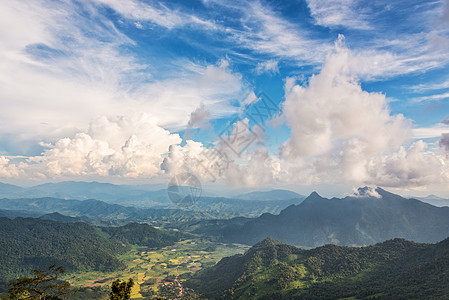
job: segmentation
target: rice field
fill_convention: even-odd
[[[120,279],[125,280],[129,278],[133,278],[135,284],[132,290],[132,299],[151,299],[152,296],[160,295],[160,288],[165,286],[164,291],[171,285],[179,287],[188,275],[201,269],[207,266],[213,265],[224,257],[242,253],[248,249],[248,246],[237,244],[226,244],[216,243],[202,238],[197,239],[190,239],[181,241],[172,246],[168,246],[157,250],[138,246],[133,246],[131,250],[125,254],[117,257],[128,266],[123,270],[109,273],[96,272],[76,273],[69,274],[66,278],[74,287],[103,287],[106,292],[106,288],[116,279]]]

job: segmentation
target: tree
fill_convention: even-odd
[[[129,300],[131,295],[131,290],[134,285],[134,282],[132,278],[128,278],[130,279],[127,282],[126,280],[122,281],[119,279],[117,279],[112,283],[111,287],[110,300]]]
[[[65,272],[64,267],[53,265],[49,265],[48,271],[36,270],[32,271],[32,277],[21,277],[9,283],[10,289],[9,287],[7,299],[35,300],[66,299],[72,291],[69,289],[70,283],[66,282],[62,282],[57,279],[59,275]]]

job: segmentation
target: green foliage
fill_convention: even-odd
[[[328,245],[310,250],[304,250],[284,244],[272,239],[267,239],[254,246],[243,255],[225,258],[213,267],[199,271],[187,282],[188,286],[203,294],[209,299],[339,299],[347,298],[368,299],[446,299],[449,289],[449,238],[437,244],[420,244],[400,239],[395,239],[371,246],[358,248]]]
[[[150,225],[143,223],[144,224],[134,223],[130,223],[126,225],[119,227],[105,227],[101,228],[103,232],[105,232],[112,237],[112,238],[124,243],[145,246],[152,248],[161,247],[165,246],[172,245],[181,238],[181,233],[165,230],[160,230],[150,226]]]
[[[26,276],[34,269],[42,269],[51,264],[61,265],[69,272],[78,271],[99,271],[108,272],[122,269],[126,266],[117,258],[117,254],[123,254],[129,249],[129,245],[133,244],[155,248],[170,245],[179,240],[181,233],[156,229],[146,224],[132,223],[121,227],[99,228],[81,222],[71,223],[63,223],[54,221],[28,218],[17,218],[13,220],[5,218],[0,218],[0,263],[0,291],[5,291],[6,281],[25,275]]]
[[[7,299],[10,300],[21,299],[25,300],[58,299],[64,299],[73,292],[69,290],[70,284],[66,282],[62,282],[58,281],[58,276],[64,272],[64,267],[52,265],[48,267],[48,271],[36,270],[32,270],[32,277],[21,277],[9,283],[10,287],[8,293]]]
[[[131,295],[131,290],[134,285],[134,282],[132,278],[128,278],[130,279],[127,282],[126,280],[122,281],[118,279],[117,279],[112,283],[111,287],[110,300],[129,300]]]
[[[123,253],[127,248],[119,242],[111,239],[99,229],[84,223],[62,223],[53,221],[27,218],[17,218],[13,220],[5,218],[0,218],[0,263],[0,278],[6,281],[23,275],[27,276],[34,269],[43,269],[52,264],[62,265],[67,271],[85,271],[89,270],[110,271],[119,269],[125,266],[116,258],[116,254]]]

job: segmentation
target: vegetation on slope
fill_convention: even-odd
[[[129,249],[128,244],[135,244],[154,248],[174,244],[179,238],[180,234],[156,229],[146,224],[131,223],[122,227],[100,228],[80,222],[65,223],[47,220],[28,218],[17,218],[12,220],[7,218],[0,218],[0,262],[0,277],[3,282],[23,275],[27,275],[34,269],[43,269],[52,264],[56,264],[65,268],[68,272],[75,271],[89,271],[94,270],[106,272],[120,270],[126,266],[115,257],[122,253]]]
[[[213,267],[199,271],[186,285],[204,294],[207,299],[340,299],[345,298],[366,299],[374,297],[381,299],[434,299],[443,298],[449,293],[449,239],[437,244],[420,244],[400,239],[395,239],[371,246],[359,248],[328,245],[310,250],[305,250],[281,243],[272,239],[267,239],[254,246],[244,254],[225,258]]]

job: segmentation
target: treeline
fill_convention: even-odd
[[[420,244],[400,239],[395,239],[367,247],[344,247],[328,245],[310,250],[305,250],[284,244],[272,239],[267,239],[254,246],[244,254],[226,258],[213,267],[199,271],[194,277],[187,282],[188,286],[203,294],[208,299],[341,299],[346,298],[365,299],[447,299],[449,292],[449,239],[436,244]]]
[[[64,267],[68,272],[77,271],[89,271],[93,270],[104,271],[112,271],[124,268],[124,264],[115,257],[128,250],[130,243],[150,247],[160,247],[172,244],[181,238],[179,233],[156,229],[146,224],[133,223],[120,227],[111,228],[97,227],[82,222],[66,223],[30,218],[17,218],[12,220],[7,218],[0,218],[0,281],[5,282],[23,275],[27,275],[34,269],[44,269],[49,265],[54,264]]]

